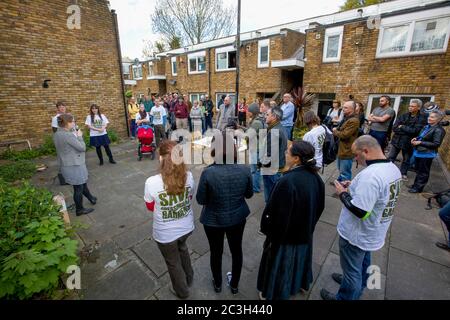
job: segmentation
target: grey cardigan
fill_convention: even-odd
[[[59,161],[60,166],[68,166],[85,165],[85,156],[86,146],[82,137],[76,137],[73,132],[69,132],[62,128],[58,128],[56,132],[53,137],[57,153],[58,163]]]

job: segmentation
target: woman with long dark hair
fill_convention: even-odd
[[[203,205],[200,221],[203,225],[210,247],[210,263],[213,276],[213,284],[215,292],[222,292],[222,259],[224,238],[226,234],[232,257],[232,271],[227,273],[227,283],[230,287],[232,294],[237,294],[243,261],[242,240],[247,216],[251,213],[245,199],[253,196],[252,174],[249,167],[244,165],[236,164],[237,154],[233,133],[224,132],[213,139],[213,147],[212,156],[215,162],[202,171],[196,196],[198,204]]]
[[[299,293],[301,289],[308,290],[312,281],[312,262],[313,234],[316,224],[324,209],[325,190],[323,181],[317,173],[314,148],[310,143],[303,141],[294,141],[286,152],[286,163],[289,169],[277,183],[274,187],[264,211],[261,223],[261,230],[267,237],[265,241],[258,276],[257,287],[260,292],[260,299],[276,300],[287,299],[291,296]]]
[[[85,155],[86,147],[81,130],[75,130],[76,134],[72,133],[75,127],[75,124],[73,116],[69,114],[61,114],[58,118],[58,129],[53,137],[57,153],[57,158],[60,165],[62,175],[67,183],[73,186],[74,190],[73,196],[76,208],[76,215],[89,214],[95,209],[83,207],[83,194],[92,204],[96,204],[97,198],[92,195],[87,187],[88,173],[85,163]]]
[[[109,159],[109,163],[115,164],[116,162],[113,158],[112,153],[109,147],[110,141],[107,133],[106,128],[109,122],[105,114],[101,114],[100,108],[97,104],[92,104],[90,108],[90,114],[86,118],[85,124],[90,130],[90,145],[96,148],[96,152],[99,159],[99,165],[103,165],[103,156],[101,148],[103,146]]]
[[[153,236],[166,262],[173,287],[173,291],[179,298],[184,299],[189,296],[189,288],[193,281],[194,274],[186,241],[194,229],[194,217],[192,207],[192,200],[194,188],[194,181],[192,173],[188,171],[186,166],[182,160],[182,156],[176,148],[177,143],[169,140],[164,140],[159,147],[160,163],[160,173],[147,179],[145,186],[145,191],[144,200],[149,211],[153,212],[154,216],[153,221]],[[171,157],[176,152],[178,156]],[[180,160],[174,162],[173,159]]]

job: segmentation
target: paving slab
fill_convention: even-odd
[[[332,225],[337,226],[339,220],[340,214],[342,207],[342,203],[339,199],[329,196],[325,196],[325,201],[326,205],[324,210],[319,220],[320,221],[325,222]]]
[[[323,264],[332,246],[333,242],[336,237],[337,232],[335,226],[319,221],[318,222],[314,231],[313,240],[313,261],[320,265]]]
[[[137,244],[145,240],[150,238],[152,234],[153,223],[153,219],[151,219],[134,227],[126,229],[124,232],[112,238],[116,242],[121,249],[128,249]]]
[[[409,253],[399,250],[395,248],[391,248],[389,254],[389,268],[386,287],[386,299],[393,300],[424,300],[437,299],[450,300],[450,268],[430,261]],[[449,255],[445,251],[441,253]]]
[[[153,240],[145,240],[133,248],[132,249],[136,254],[145,264],[158,278],[167,272],[167,267],[164,259],[155,241]]]
[[[90,299],[99,300],[124,300],[143,299],[152,295],[156,290],[155,282],[136,262],[130,261],[98,282],[93,286],[83,292],[84,298],[90,300]]]

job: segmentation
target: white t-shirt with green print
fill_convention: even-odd
[[[401,174],[397,166],[390,162],[377,162],[370,165],[359,173],[352,181],[348,191],[352,197],[351,201],[353,205],[367,212],[366,216],[362,219],[357,217],[344,206],[343,206],[337,228],[339,235],[355,246],[366,251],[375,251],[380,249],[384,246],[386,235],[393,217],[393,212],[400,192],[401,180]]]

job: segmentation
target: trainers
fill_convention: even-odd
[[[402,180],[404,181],[408,181],[408,177],[406,175],[402,175]]]
[[[262,236],[266,236],[265,235],[261,230],[258,230],[257,233]]]
[[[265,296],[264,298],[262,292],[258,292],[259,299],[262,300],[266,300]]]
[[[335,273],[334,272],[331,276],[333,280],[339,284],[343,283],[342,282],[343,276],[342,274]]]
[[[325,289],[321,289],[320,293],[320,297],[321,296],[323,300],[330,301],[336,300],[336,296],[330,292]]]
[[[230,287],[231,293],[235,295],[236,294],[238,293],[238,288],[235,288],[231,287],[232,274],[231,272],[227,272],[226,276],[227,278],[227,286]]]

